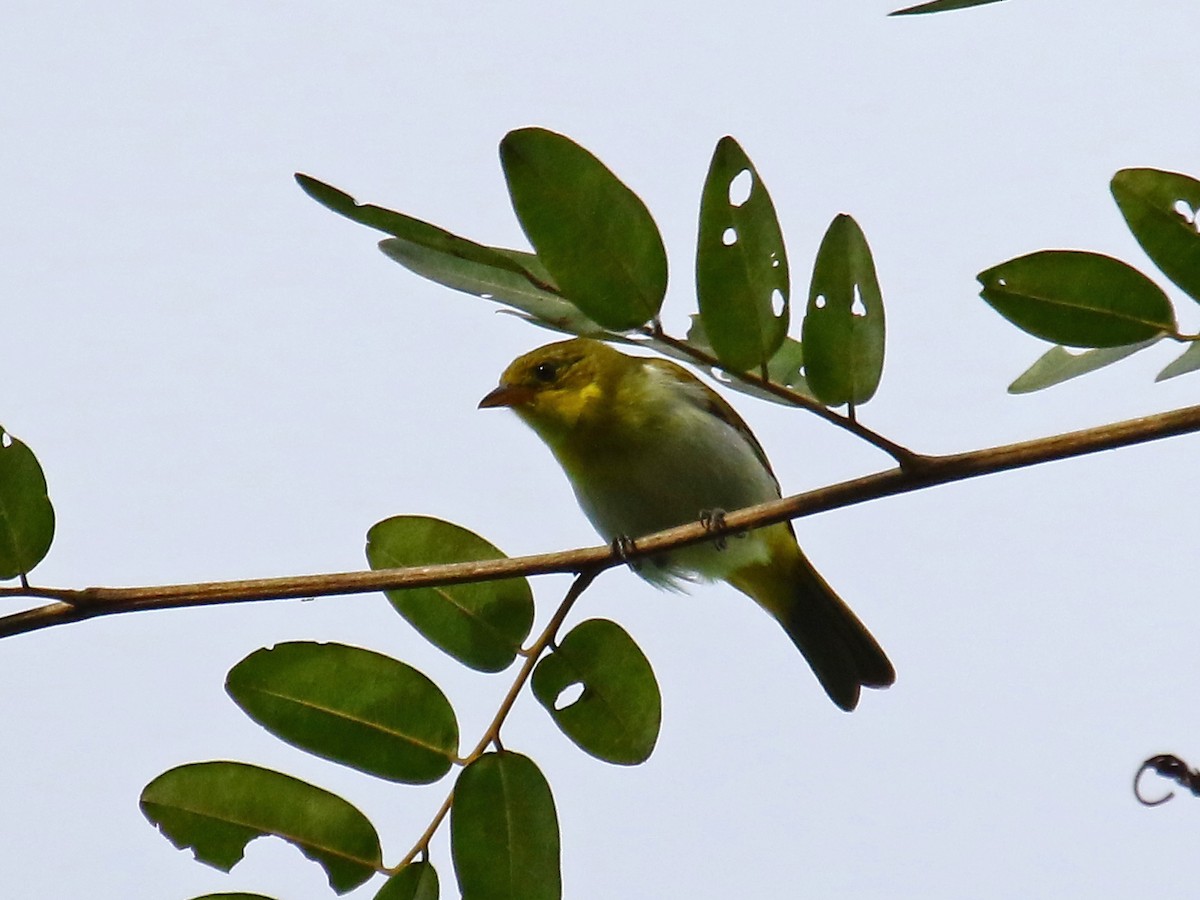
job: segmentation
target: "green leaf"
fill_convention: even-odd
[[[771,381],[785,386],[812,399],[816,399],[803,373],[804,363],[803,344],[788,337],[768,362],[768,376]],[[771,397],[778,403],[779,398]]]
[[[1137,343],[1176,329],[1174,312],[1164,292],[1132,266],[1104,255],[1082,251],[1044,250],[1013,259],[980,273],[977,277],[982,286],[981,297],[1009,321],[1026,332],[1055,343],[1081,347],[1112,347]]]
[[[41,466],[27,445],[8,434],[0,426],[0,580],[11,579],[28,573],[44,558],[52,542],[55,525],[54,511],[47,493],[47,486]]]
[[[891,12],[888,16],[903,16],[933,13],[956,10],[998,2],[1000,0],[931,0],[931,1]]]
[[[1145,252],[1161,271],[1193,299],[1200,303],[1200,182],[1186,175],[1147,168],[1131,168],[1118,171],[1111,181],[1111,191],[1130,229]]]
[[[718,142],[711,161],[702,194],[697,246],[696,285],[700,314],[712,345],[723,366],[736,372],[757,369],[777,351],[786,336],[789,319],[789,273],[783,237],[771,198],[752,162],[733,138],[726,135]]]
[[[592,154],[563,135],[539,128],[525,128],[510,132],[500,144],[500,155],[515,212],[529,240],[564,295],[586,315],[606,329],[629,331],[657,317],[667,287],[667,257],[659,231],[643,202]]]
[[[457,758],[459,733],[454,711],[442,691],[422,673],[404,663],[371,651],[334,643],[289,642],[252,653],[229,671],[225,690],[249,716],[279,738],[312,753],[388,780],[417,784],[431,783],[443,777]]]
[[[463,770],[457,781],[451,813],[451,852],[463,900],[557,900],[561,897],[560,842],[557,817],[550,788],[537,766],[528,757],[508,751],[485,754]]]
[[[228,893],[227,892],[207,894],[191,899],[194,900],[272,900],[274,899],[261,894],[240,892]]]
[[[387,596],[397,610],[432,643],[467,666],[486,672],[499,672],[511,664],[532,626],[534,611],[532,592],[525,578],[514,578],[500,581],[387,591]],[[379,569],[507,558],[501,551],[479,536],[451,523],[424,516],[395,516],[374,525],[368,533],[366,552],[371,569]]]
[[[378,244],[385,255],[421,276],[454,289],[511,306],[550,326],[574,334],[593,334],[603,330],[562,297],[549,273],[535,255],[519,251],[482,245],[415,218],[374,205],[359,204],[349,194],[298,172],[294,177],[305,192],[328,208],[354,221],[394,235]]]
[[[1166,366],[1156,377],[1155,381],[1159,382],[1200,369],[1200,342],[1192,342],[1182,355]]]
[[[379,248],[387,256],[420,276],[453,289],[512,307],[525,313],[540,323],[571,334],[598,336],[606,332],[558,294],[538,286],[523,275],[400,238],[389,238],[380,242]],[[497,252],[507,255],[546,283],[550,283],[550,277],[536,256],[518,251],[493,248]]]
[[[414,862],[405,867],[389,879],[375,896],[375,900],[439,900],[439,880],[433,865],[427,862]]]
[[[562,297],[551,276],[536,255],[521,251],[482,245],[415,218],[374,205],[359,204],[349,194],[298,172],[294,177],[305,192],[328,208],[357,222],[394,235],[378,244],[385,255],[422,277],[456,290],[513,307],[531,317],[535,323],[571,334],[600,335],[605,331]]]
[[[1154,337],[1137,344],[1072,352],[1061,346],[1055,346],[1044,354],[1009,386],[1008,392],[1014,394],[1028,393],[1052,386],[1091,372],[1126,358],[1139,351],[1157,343],[1162,338]]]
[[[626,765],[639,764],[649,758],[657,739],[661,721],[661,696],[650,663],[630,636],[617,623],[604,619],[592,619],[579,624],[566,635],[555,650],[542,659],[533,672],[531,687],[535,696],[566,735],[586,752],[608,762]],[[561,699],[571,686],[582,687],[578,697],[564,704]]]
[[[882,298],[870,250],[862,231],[852,217],[841,213],[831,223],[817,253],[802,332],[805,360],[805,374],[810,388],[820,401],[830,406],[864,403],[874,395],[881,377],[884,357],[885,323]]]
[[[323,868],[334,891],[342,894],[366,882],[381,865],[381,851],[377,834],[363,814],[341,797],[281,773],[241,763],[220,761],[189,764],[174,768],[157,777],[143,790],[140,801],[141,812],[178,848],[192,848],[198,860],[227,872],[242,858],[246,844],[258,836],[275,835],[293,844]]]
[[[510,271],[547,290],[553,291],[554,286],[545,282],[508,251],[479,244],[456,235],[439,227],[401,213],[371,204],[360,204],[351,195],[302,173],[296,173],[294,177],[304,192],[327,208],[356,222],[443,254],[490,267]]]

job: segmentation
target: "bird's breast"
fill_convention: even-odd
[[[592,436],[589,444],[563,447],[558,454],[586,516],[606,541],[622,536],[634,538],[698,520],[703,513],[716,509],[730,511],[779,497],[775,481],[745,438],[734,428],[699,409],[686,409],[681,418],[646,422],[643,427],[620,442],[609,436]],[[691,575],[721,579],[728,570],[760,559],[766,552],[754,535],[728,541],[726,551],[717,551],[711,544],[681,549],[662,561],[664,577],[657,580],[649,570],[642,573],[653,581]]]

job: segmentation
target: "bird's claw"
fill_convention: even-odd
[[[700,524],[709,532],[722,530],[725,526],[725,511],[719,508],[704,510],[700,512]],[[727,535],[719,534],[713,539],[713,543],[718,552],[727,548]]]
[[[636,545],[633,539],[629,535],[622,534],[615,537],[611,543],[611,547],[612,553],[624,562],[632,570],[636,572],[638,569],[638,565],[637,561],[630,558],[633,553],[636,549]]]

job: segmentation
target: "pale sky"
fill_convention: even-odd
[[[420,280],[375,250],[376,234],[319,208],[291,180],[296,170],[487,243],[525,247],[507,198],[495,148],[507,130],[535,124],[567,133],[599,156],[646,201],[663,231],[672,266],[665,325],[680,334],[695,307],[691,275],[700,188],[715,141],[734,134],[769,186],[787,238],[794,297],[804,297],[817,243],[835,213],[852,213],[872,244],[888,312],[889,346],[882,387],[861,420],[919,452],[950,452],[1027,439],[1196,403],[1200,374],[1155,386],[1153,376],[1173,355],[1164,347],[1040,395],[1009,397],[1004,389],[1046,346],[1005,323],[977,297],[976,272],[1046,246],[1091,249],[1125,259],[1165,284],[1126,230],[1107,187],[1117,168],[1146,165],[1199,175],[1194,2],[1007,2],[933,17],[886,19],[887,2],[599,3],[29,3],[8,3],[0,36],[0,168],[6,176],[0,242],[6,333],[0,424],[34,448],[46,471],[59,522],[54,548],[30,580],[57,586],[150,584],[361,569],[366,529],[393,513],[433,514],[470,527],[513,555],[598,543],[547,451],[512,415],[474,408],[510,358],[550,338],[485,303]],[[742,596],[722,585],[663,595],[623,570],[602,576],[574,615],[616,618],[648,653],[664,692],[664,728],[651,761],[629,770],[580,753],[527,695],[504,730],[505,746],[532,755],[550,780],[561,821],[566,898],[1194,897],[1198,801],[1186,796],[1152,811],[1133,801],[1130,779],[1144,757],[1172,751],[1198,765],[1194,436],[862,505],[796,523],[805,550],[890,652],[899,680],[846,715],[830,704],[782,631]],[[0,769],[6,773],[0,843],[0,893],[12,898],[178,898],[245,889],[283,898],[331,896],[320,869],[281,841],[260,840],[228,877],[175,850],[137,811],[138,792],[159,773],[183,762],[230,758],[271,766],[343,794],[374,819],[393,864],[418,836],[448,788],[387,785],[283,745],[246,718],[223,693],[225,671],[255,649],[288,640],[344,641],[405,659],[438,682],[455,703],[469,748],[512,677],[470,673],[427,644],[378,595],[110,617],[0,641]],[[887,468],[889,459],[808,415],[734,395],[790,493]],[[566,578],[537,579],[539,622],[558,604]],[[454,888],[444,831],[433,846],[446,897]],[[1200,326],[1197,306],[1170,287],[1185,329]]]

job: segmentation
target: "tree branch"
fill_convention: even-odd
[[[619,556],[606,546],[508,559],[371,571],[192,584],[125,588],[94,587],[80,590],[14,586],[0,589],[0,598],[32,597],[57,601],[0,618],[0,638],[107,614],[239,602],[348,594],[483,581],[542,574],[600,571],[674,548],[757,527],[938,485],[1200,431],[1200,405],[1051,437],[944,456],[920,456],[918,466],[895,468],[727,514],[722,528],[715,529],[696,522],[637,539],[636,545]]]

